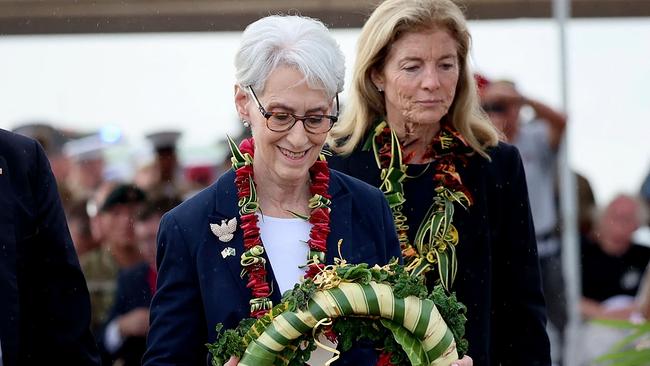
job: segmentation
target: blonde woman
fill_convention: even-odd
[[[464,16],[458,7],[450,0],[388,0],[379,5],[363,27],[359,41],[350,97],[342,117],[331,133],[329,146],[340,155],[330,158],[331,167],[381,188],[389,202],[395,220],[405,262],[410,263],[427,275],[427,285],[442,283],[467,306],[466,337],[469,343],[468,354],[476,365],[550,365],[549,341],[545,331],[546,313],[540,282],[539,266],[524,173],[519,153],[514,147],[499,141],[499,135],[480,108],[474,78],[468,62],[470,36]],[[436,212],[444,212],[446,223],[444,236],[436,236]],[[439,270],[437,257],[441,252],[455,265]],[[427,257],[422,248],[434,248],[430,253]]]

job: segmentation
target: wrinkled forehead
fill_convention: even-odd
[[[310,81],[301,71],[293,67],[285,67],[277,67],[269,75],[265,82],[264,89],[260,92],[253,90],[256,96],[262,99],[265,104],[273,101],[280,102],[290,100],[298,100],[309,101],[310,104],[317,103],[321,103],[325,105],[329,105],[331,100],[326,91],[322,83]]]
[[[265,95],[268,89],[276,91],[279,89],[287,89],[301,87],[304,83],[310,90],[320,91],[326,95],[327,95],[327,91],[323,81],[315,77],[309,77],[305,75],[305,70],[302,70],[299,65],[283,62],[275,66],[262,80],[263,81],[254,91],[259,96]]]

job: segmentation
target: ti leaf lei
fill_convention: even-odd
[[[248,274],[247,287],[251,289],[253,297],[250,301],[250,317],[255,318],[261,318],[274,307],[270,298],[272,290],[267,278],[266,261],[263,255],[265,251],[261,240],[259,227],[257,224],[258,218],[256,214],[259,208],[253,170],[254,142],[252,138],[243,140],[239,146],[228,137],[230,147],[232,154],[231,162],[236,174],[235,183],[237,188],[240,219],[243,232],[245,252],[241,256],[242,278]],[[311,278],[321,271],[324,267],[327,238],[330,232],[330,211],[331,197],[328,192],[330,173],[325,159],[322,154],[310,169],[310,191],[313,196],[309,200],[310,215],[307,219],[312,225],[308,242],[309,252],[306,264],[306,278]]]
[[[454,202],[466,209],[473,204],[470,193],[462,183],[461,178],[456,168],[457,162],[466,163],[466,157],[472,150],[457,130],[447,123],[442,123],[439,131],[432,141],[429,152],[433,159],[435,191],[433,201],[417,231],[413,242],[409,241],[408,234],[409,226],[407,217],[402,211],[406,199],[403,186],[403,180],[410,178],[407,174],[407,164],[403,158],[400,143],[395,133],[391,130],[386,121],[382,121],[371,131],[362,149],[373,151],[377,165],[381,170],[380,177],[381,181],[380,188],[388,201],[395,223],[407,271],[416,277],[437,268],[441,285],[449,292],[455,278],[457,269],[455,248],[459,240],[458,231],[453,224]]]

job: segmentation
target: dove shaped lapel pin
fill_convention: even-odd
[[[220,224],[214,224],[210,223],[210,228],[214,235],[217,236],[220,241],[226,243],[233,239],[234,235],[233,235],[236,230],[237,226],[237,219],[235,218],[229,219],[231,220],[223,219]]]

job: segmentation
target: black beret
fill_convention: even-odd
[[[106,211],[119,204],[142,203],[146,201],[146,196],[144,192],[139,188],[134,185],[130,184],[120,184],[113,189],[108,195],[105,200],[100,210],[101,212]]]

